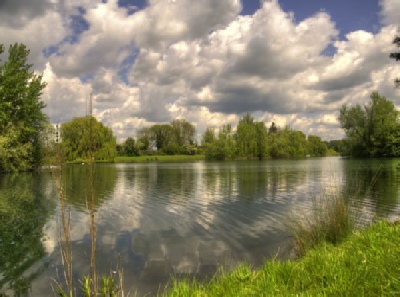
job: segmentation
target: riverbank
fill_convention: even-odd
[[[305,256],[298,260],[278,261],[268,261],[259,269],[253,269],[247,265],[242,265],[230,272],[225,272],[221,270],[219,274],[207,282],[201,282],[185,280],[173,280],[166,292],[159,296],[269,296],[273,295],[288,296],[298,295],[311,296],[323,295],[334,296],[363,296],[400,295],[400,223],[379,222],[361,231],[356,231],[338,246],[327,244],[321,244],[315,249],[309,251]]]
[[[203,155],[158,155],[148,156],[142,155],[144,156],[131,156],[133,157],[120,156],[116,157],[114,161],[116,163],[136,163],[157,162],[188,162],[192,161],[205,160],[205,156]]]

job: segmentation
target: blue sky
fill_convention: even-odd
[[[381,26],[379,16],[380,7],[378,0],[279,0],[279,3],[284,11],[288,12],[290,11],[294,13],[297,22],[301,21],[321,11],[327,12],[336,23],[341,35],[339,36],[344,37],[347,33],[358,30],[364,30],[372,32],[377,32]],[[242,9],[240,14],[245,15],[253,15],[260,7],[260,0],[242,0]],[[141,10],[147,6],[146,0],[119,0],[118,3],[121,7],[130,7],[134,6]]]
[[[347,33],[358,30],[365,30],[371,32],[377,32],[380,27],[379,13],[380,9],[378,0],[309,0],[298,1],[288,0],[281,0],[279,2],[284,11],[293,11],[297,22],[313,15],[320,11],[324,11],[330,15],[340,33],[340,37],[343,38]]]
[[[0,33],[5,45],[16,42],[25,43],[31,50],[30,60],[38,73],[42,73],[48,85],[42,97],[47,106],[45,110],[52,122],[61,122],[85,115],[88,95],[93,92],[95,116],[112,129],[120,141],[129,136],[135,137],[138,130],[156,123],[164,123],[176,118],[185,118],[196,126],[199,138],[207,127],[217,127],[229,123],[235,126],[242,115],[248,112],[268,126],[273,121],[281,127],[288,126],[327,140],[340,138],[344,135],[337,120],[338,109],[344,104],[366,103],[372,91],[377,90],[400,107],[399,92],[394,89],[393,81],[399,74],[398,64],[387,56],[396,49],[391,45],[400,21],[400,1],[396,0],[318,0],[272,0],[268,1],[240,0],[76,0],[72,1],[44,0],[21,1],[5,0],[0,2]]]

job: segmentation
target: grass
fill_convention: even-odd
[[[339,196],[338,194],[321,194],[321,196],[313,198],[313,206],[311,211],[300,217],[287,219],[286,226],[292,234],[294,238],[294,252],[300,257],[305,255],[307,251],[314,248],[324,242],[335,244],[339,243],[352,233],[354,225],[350,209],[343,196]]]
[[[220,271],[218,275],[208,282],[200,282],[193,280],[171,281],[169,289],[158,296],[281,296],[367,296],[400,295],[400,224],[393,225],[386,222],[379,222],[364,230],[355,232],[336,246],[326,242],[318,245],[315,249],[311,250],[301,259],[284,261],[267,261],[262,268],[256,270],[245,264],[238,267],[231,272]]]
[[[184,162],[193,161],[204,160],[206,156],[202,155],[154,155],[150,156],[135,156],[131,157],[121,156],[117,156],[114,161],[116,163],[135,163],[156,162]]]

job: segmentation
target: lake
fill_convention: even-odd
[[[97,266],[100,274],[114,272],[119,262],[124,272],[125,293],[137,291],[139,296],[146,294],[154,295],[159,288],[163,289],[171,276],[195,276],[201,278],[212,276],[220,265],[230,267],[245,261],[256,267],[271,257],[286,258],[290,253],[291,238],[286,230],[285,223],[289,217],[307,214],[316,199],[322,199],[336,193],[347,193],[358,224],[366,224],[377,218],[385,218],[400,214],[400,170],[396,168],[400,159],[349,160],[336,157],[296,160],[279,160],[265,161],[169,163],[115,164],[99,164],[95,166],[94,178],[97,238]],[[0,176],[0,296],[54,296],[53,289],[55,282],[63,282],[63,267],[61,263],[59,245],[60,209],[53,175],[49,171],[36,174],[6,175]],[[73,275],[77,277],[90,272],[90,221],[87,205],[88,167],[84,165],[71,165],[66,167],[63,173],[67,204],[71,210],[71,243],[73,262]]]

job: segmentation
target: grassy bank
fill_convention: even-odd
[[[153,156],[135,156],[131,157],[119,156],[115,158],[115,163],[134,163],[155,162],[183,162],[194,161],[203,160],[205,159],[204,155],[155,155]]]
[[[318,295],[337,296],[363,296],[400,295],[400,224],[392,225],[386,222],[380,222],[362,231],[356,231],[337,246],[323,243],[308,252],[305,256],[298,260],[278,261],[268,261],[261,269],[252,269],[246,265],[239,266],[231,272],[222,271],[208,282],[186,281],[172,281],[167,291],[159,296],[268,296],[272,295],[291,296],[297,295],[302,296],[314,296]]]

